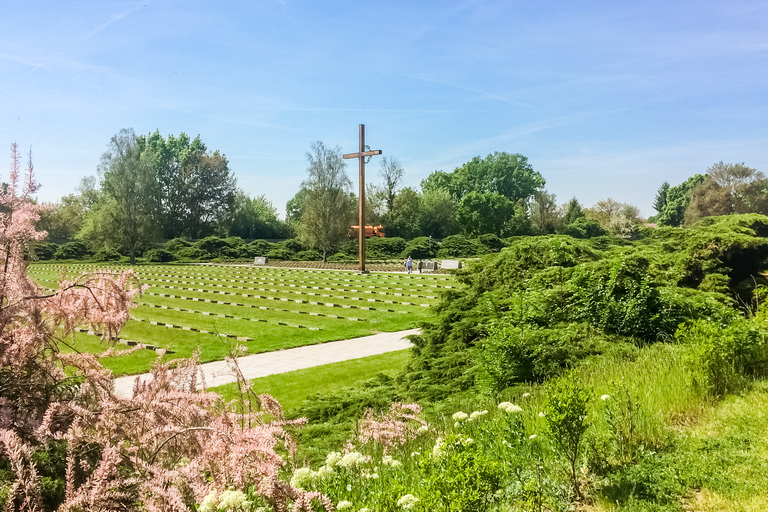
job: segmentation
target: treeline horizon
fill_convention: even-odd
[[[307,157],[308,177],[286,205],[286,220],[279,219],[275,205],[262,194],[252,198],[239,187],[224,152],[208,149],[199,136],[192,139],[184,133],[164,137],[158,132],[138,136],[129,128],[113,136],[94,176],[83,178],[74,193],[65,196],[42,213],[38,227],[48,232],[49,239],[84,242],[90,252],[117,251],[135,261],[135,257],[169,239],[200,240],[210,236],[240,238],[246,240],[298,240],[307,248],[319,252],[324,260],[348,240],[349,226],[357,224],[358,200],[338,146],[332,148],[319,141],[311,144]],[[582,239],[608,234],[634,240],[645,223],[676,227],[691,225],[702,217],[740,213],[768,213],[768,181],[763,173],[745,165],[720,162],[674,186],[666,182],[660,186],[652,204],[657,213],[645,220],[636,206],[607,198],[585,208],[575,196],[559,205],[556,196],[546,191],[546,181],[521,154],[495,152],[483,158],[478,156],[449,172],[436,169],[415,188],[402,186],[405,170],[395,157],[380,158],[377,178],[366,186],[366,225],[383,225],[386,236],[411,240],[424,236],[439,240],[459,234],[474,240],[486,234],[502,238],[530,235],[565,234]]]

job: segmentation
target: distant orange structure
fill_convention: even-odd
[[[374,226],[370,226],[366,225],[364,234],[365,238],[378,237],[385,237],[384,229],[382,225]],[[352,238],[357,237],[359,232],[359,225],[352,225],[349,231],[348,236]]]

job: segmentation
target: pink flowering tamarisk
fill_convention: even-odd
[[[104,340],[114,340],[130,316],[134,297],[144,290],[131,270],[121,273],[99,272],[69,279],[63,274],[57,292],[47,292],[28,277],[25,258],[34,242],[44,239],[45,233],[34,229],[42,207],[30,201],[37,188],[31,162],[22,180],[19,155],[15,143],[11,149],[11,166],[6,190],[0,190],[0,407],[0,460],[8,463],[16,478],[9,489],[10,496],[0,509],[15,511],[45,511],[40,477],[32,460],[32,452],[55,443],[66,443],[66,490],[58,511],[106,510],[190,511],[209,494],[231,488],[254,491],[273,510],[312,510],[317,504],[330,511],[334,508],[326,496],[294,488],[279,478],[286,461],[281,456],[296,449],[289,431],[306,423],[304,419],[285,421],[278,402],[268,395],[258,395],[259,410],[238,415],[218,394],[196,391],[198,374],[196,358],[171,365],[156,363],[150,382],[136,382],[132,398],[115,396],[111,373],[102,367],[96,355],[60,352],[59,347],[76,326],[87,325],[102,332]],[[274,419],[265,422],[265,413]]]

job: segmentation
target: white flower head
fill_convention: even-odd
[[[529,436],[529,440],[533,440],[537,438],[537,435],[535,434],[533,434]]]
[[[546,414],[544,413],[546,412],[539,412],[538,415],[540,418],[544,418]]]
[[[457,422],[461,422],[467,420],[469,416],[465,413],[462,411],[458,411],[452,415],[452,419]]]
[[[352,507],[353,505],[350,501],[344,500],[338,503],[336,508],[339,510],[344,510]]]
[[[605,394],[600,397],[600,398],[602,401],[606,401],[610,399],[612,397],[609,395]]]
[[[343,457],[341,453],[337,452],[334,451],[329,453],[326,458],[326,464],[329,466],[335,466],[342,458]]]
[[[509,414],[514,414],[523,412],[522,408],[510,402],[503,402],[498,405],[498,409],[499,409]]]
[[[528,392],[527,392],[522,395],[522,398],[527,398],[531,396],[532,395]]]
[[[301,467],[296,470],[291,478],[290,483],[292,487],[305,489],[311,485],[313,478],[316,474],[308,467]]]
[[[401,507],[404,511],[409,511],[413,509],[420,500],[414,496],[410,494],[406,494],[397,501],[397,505]]]
[[[236,490],[228,490],[223,492],[222,492],[220,496],[218,510],[233,511],[241,511],[246,509],[249,505],[246,495],[242,491]]]

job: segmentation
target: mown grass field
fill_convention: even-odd
[[[234,343],[246,346],[250,354],[412,328],[429,315],[429,307],[437,303],[441,290],[455,286],[452,276],[391,273],[375,273],[360,275],[350,271],[307,269],[294,269],[210,264],[206,265],[141,265],[134,267],[141,283],[149,285],[149,289],[137,300],[138,306],[132,311],[134,319],[127,323],[120,336],[120,343],[130,344],[139,343],[166,350],[163,360],[190,357],[198,350],[201,362],[224,359]],[[42,287],[55,288],[64,266],[70,280],[85,272],[105,269],[119,271],[123,266],[91,264],[37,264],[29,266],[29,273]],[[141,373],[149,370],[158,355],[154,350],[145,349],[126,355],[104,359],[103,363],[118,375]],[[99,354],[108,348],[95,333],[77,333],[72,343],[73,349]]]

